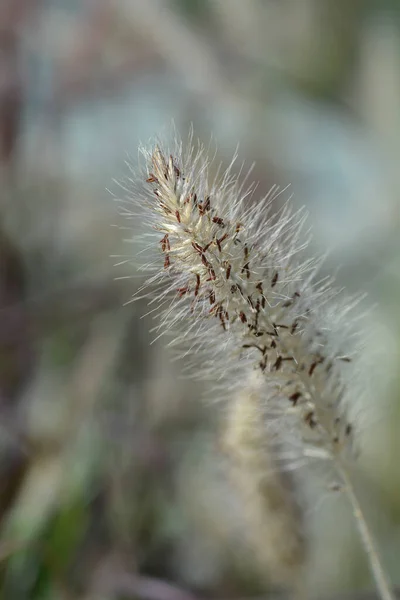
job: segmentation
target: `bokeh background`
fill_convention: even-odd
[[[202,404],[202,386],[179,379],[180,368],[160,342],[149,346],[151,321],[141,318],[143,303],[125,304],[139,286],[137,245],[123,242],[133,234],[112,225],[121,224],[108,188],[124,173],[126,156],[135,164],[138,145],[168,127],[172,119],[184,136],[192,122],[196,135],[206,142],[213,136],[217,141],[219,159],[228,162],[239,141],[240,155],[253,170],[261,197],[274,184],[290,185],[295,206],[307,205],[314,234],[311,252],[329,253],[325,268],[352,292],[367,291],[374,309],[376,397],[370,407],[359,463],[363,501],[393,581],[400,585],[400,379],[398,375],[400,327],[400,3],[396,0],[0,0],[0,598],[8,599],[114,600],[121,597],[154,600],[232,599],[271,594],[274,586],[255,549],[243,542],[246,510],[227,480],[219,452],[216,407]],[[347,504],[323,488],[307,512],[310,550],[306,570],[307,586],[317,596],[371,585]],[[114,266],[124,254],[132,260],[119,267]]]

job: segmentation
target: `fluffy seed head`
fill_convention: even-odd
[[[296,447],[295,452],[327,458],[332,457],[349,445],[353,437],[353,425],[345,418],[354,365],[353,321],[346,316],[354,304],[334,290],[328,280],[315,281],[320,261],[304,260],[302,252],[307,243],[303,233],[305,218],[303,211],[293,213],[288,203],[273,214],[274,202],[279,192],[275,187],[260,201],[254,200],[254,186],[240,185],[233,171],[235,159],[224,173],[219,170],[211,181],[212,167],[201,144],[194,145],[191,136],[185,149],[179,140],[171,151],[158,143],[142,151],[146,164],[139,180],[129,179],[121,185],[129,194],[121,203],[123,215],[140,220],[151,229],[147,248],[152,258],[144,268],[151,274],[139,293],[145,293],[159,322],[155,329],[157,336],[173,332],[172,342],[195,368],[196,375],[213,379],[215,397],[232,397],[250,369],[257,369],[265,378],[265,402],[269,417],[266,426],[286,436]]]

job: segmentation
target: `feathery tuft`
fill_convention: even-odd
[[[268,405],[270,418],[269,427],[287,435],[297,452],[328,458],[343,450],[353,438],[353,425],[346,420],[347,391],[353,368],[352,323],[346,315],[349,309],[349,299],[343,300],[328,280],[315,281],[320,261],[305,261],[302,257],[305,216],[303,212],[292,212],[288,203],[274,215],[272,206],[279,191],[276,187],[258,203],[252,198],[254,186],[241,187],[233,173],[234,160],[226,171],[209,182],[210,167],[202,145],[195,147],[190,139],[186,150],[179,141],[172,152],[157,144],[150,150],[141,150],[146,162],[141,189],[131,200],[151,232],[149,250],[153,259],[145,269],[153,273],[139,292],[148,295],[151,310],[160,320],[154,330],[157,335],[173,334],[172,344],[195,365],[196,375],[213,379],[217,397],[229,396],[239,387],[250,367],[259,370],[265,377],[268,387],[265,401]],[[122,206],[125,216],[137,217],[138,213],[130,208],[129,201]]]
[[[249,371],[255,369],[266,382],[261,414],[269,440],[279,439],[293,446],[293,459],[314,458],[330,459],[349,498],[377,587],[383,600],[392,600],[390,588],[351,482],[347,460],[353,445],[354,427],[348,417],[354,398],[354,381],[358,373],[356,320],[350,315],[357,303],[333,288],[331,279],[317,280],[320,261],[303,259],[305,214],[301,212],[293,212],[288,203],[274,214],[274,201],[279,193],[277,187],[257,203],[253,198],[254,186],[240,185],[233,171],[236,156],[228,169],[211,180],[211,165],[202,146],[189,137],[186,147],[177,140],[172,152],[158,142],[149,150],[141,149],[146,163],[139,182],[129,178],[120,185],[128,195],[120,201],[121,213],[128,218],[139,219],[150,229],[148,251],[152,259],[143,268],[150,275],[138,294],[148,296],[151,311],[160,321],[154,329],[157,338],[166,334],[173,335],[171,345],[178,347],[198,376],[210,378],[213,382],[215,397],[231,401],[248,380]]]

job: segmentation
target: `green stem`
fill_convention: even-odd
[[[389,579],[383,567],[373,538],[357,497],[351,480],[348,472],[344,465],[339,463],[337,468],[344,482],[349,499],[352,506],[353,512],[362,542],[364,548],[369,560],[371,572],[374,578],[375,584],[382,600],[396,600],[392,592],[390,586]]]

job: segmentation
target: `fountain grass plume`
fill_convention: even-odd
[[[275,211],[278,188],[273,188],[267,196],[257,202],[254,197],[255,186],[239,182],[234,170],[236,156],[225,172],[218,168],[212,179],[213,163],[208,160],[205,148],[190,135],[186,145],[177,139],[170,150],[159,141],[140,151],[145,161],[139,176],[129,177],[121,184],[128,194],[120,202],[121,212],[126,218],[139,219],[148,230],[144,237],[143,251],[149,253],[141,268],[148,273],[148,278],[137,294],[148,298],[150,309],[158,321],[154,329],[155,336],[168,335],[172,337],[170,344],[178,348],[196,375],[212,380],[215,398],[229,401],[248,380],[248,373],[256,369],[265,381],[264,413],[269,436],[278,436],[291,446],[294,458],[321,459],[331,461],[352,503],[360,531],[381,597],[390,600],[391,592],[351,484],[348,465],[357,441],[357,425],[350,418],[354,397],[354,381],[358,374],[359,337],[357,321],[358,303],[333,286],[332,280],[318,277],[321,260],[304,259],[304,250],[308,243],[305,212],[291,209],[290,200]]]

